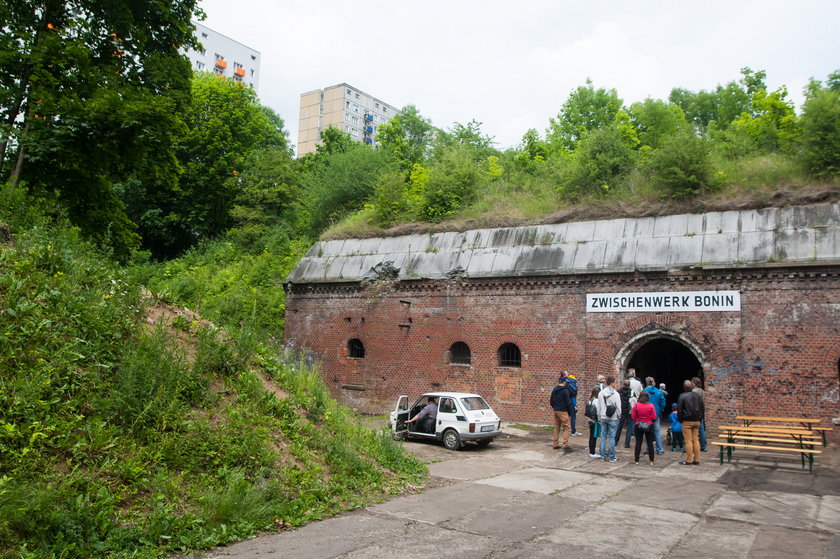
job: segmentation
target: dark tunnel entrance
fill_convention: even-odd
[[[682,385],[684,380],[697,376],[703,379],[703,373],[701,364],[693,352],[685,345],[672,339],[664,338],[657,338],[646,343],[635,351],[629,361],[627,368],[635,368],[639,377],[645,382],[645,378],[650,376],[654,378],[658,388],[661,383],[666,383],[668,412],[672,403],[676,403],[678,397],[682,392]]]

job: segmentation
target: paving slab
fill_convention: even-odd
[[[817,528],[831,533],[840,534],[840,497],[829,495],[821,496],[817,518]]]
[[[607,556],[617,550],[626,555],[636,557],[661,557],[675,544],[698,522],[698,518],[693,515],[646,506],[612,502],[607,502],[586,511],[557,530],[546,535],[545,539],[561,544],[573,540],[577,546],[590,549],[596,556]]]
[[[643,503],[650,506],[693,514],[700,515],[711,501],[724,492],[726,488],[721,484],[661,476],[653,478],[645,478],[627,488],[614,498],[612,502],[632,503]]]
[[[566,542],[562,544],[543,539],[524,543],[515,544],[495,550],[489,558],[496,559],[599,559],[639,559],[612,549],[607,553],[593,554],[592,550]],[[580,534],[569,534],[571,542],[581,538]]]
[[[403,534],[388,537],[348,553],[332,556],[344,559],[355,559],[359,558],[370,559],[423,559],[449,557],[486,557],[491,553],[497,543],[491,538],[464,532],[457,532],[439,527],[421,524],[409,524]],[[295,557],[293,554],[285,557]]]
[[[600,502],[622,492],[625,489],[633,485],[635,481],[622,478],[615,476],[592,476],[589,480],[563,490],[558,494],[564,497],[595,503]]]
[[[207,559],[221,559],[226,557],[272,559],[283,559],[291,557],[298,559],[322,559],[337,556],[377,541],[404,534],[408,522],[395,518],[384,518],[359,512],[311,523],[293,531],[283,532],[237,543],[225,548],[216,549],[209,555],[203,556]]]
[[[591,475],[587,474],[557,469],[535,468],[529,468],[476,481],[477,484],[484,484],[496,487],[520,491],[527,491],[546,494],[550,494],[578,484],[584,483],[591,479]]]
[[[778,528],[762,526],[759,530],[752,548],[748,555],[748,559],[788,559],[792,557],[812,558],[817,557],[823,557],[827,546],[829,537],[820,535],[813,532],[796,530],[789,528]]]
[[[430,474],[434,476],[457,480],[473,480],[503,473],[515,468],[520,467],[520,463],[509,459],[489,456],[485,458],[481,457],[457,460],[452,460],[430,464],[428,466]]]
[[[812,529],[816,526],[820,500],[818,496],[789,493],[778,493],[758,492],[742,493],[728,492],[723,495],[706,510],[706,515],[713,518],[721,518],[757,524],[765,526],[769,525],[799,529],[803,530]]]
[[[675,462],[669,464],[661,470],[660,475],[699,481],[717,481],[728,472],[732,466],[725,464],[722,466],[715,462],[708,460],[697,466],[685,466]]]
[[[699,557],[706,559],[747,559],[751,548],[759,530],[758,526],[735,521],[706,519],[697,524],[680,539],[679,543],[668,552],[668,559],[695,559]]]
[[[471,512],[465,511],[463,515],[440,524],[441,527],[488,536],[498,540],[501,545],[529,540],[555,529],[586,507],[588,503],[574,499],[536,493],[523,492],[503,501],[490,503],[485,507]]]
[[[479,510],[489,502],[500,501],[518,494],[516,490],[467,482],[462,482],[457,484],[430,490],[423,493],[395,499],[369,507],[367,510],[426,523],[435,524],[463,515],[465,511]]]

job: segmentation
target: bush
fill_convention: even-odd
[[[654,182],[667,196],[678,198],[692,197],[706,192],[711,185],[712,172],[709,151],[706,141],[692,133],[685,133],[675,136],[661,148],[653,151],[650,161]]]
[[[626,175],[634,168],[636,156],[632,148],[627,144],[621,131],[616,126],[608,126],[593,131],[583,140],[575,151],[566,182],[566,190],[574,198],[583,195],[605,195],[620,184]]]
[[[802,155],[808,169],[814,176],[821,177],[834,176],[840,174],[840,91],[828,89],[819,91],[806,101],[801,119],[801,145]]]

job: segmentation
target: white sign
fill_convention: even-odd
[[[741,311],[740,291],[692,291],[690,292],[615,293],[599,293],[586,295],[586,312],[601,313],[631,312],[708,312]]]

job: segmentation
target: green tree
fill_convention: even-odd
[[[163,208],[171,217],[170,221],[175,228],[172,237],[177,243],[167,249],[182,250],[202,238],[214,237],[226,231],[234,223],[231,211],[242,188],[237,175],[244,170],[246,162],[259,151],[267,149],[288,150],[282,119],[259,104],[255,92],[239,83],[221,78],[213,74],[200,72],[193,78],[192,99],[185,116],[188,131],[177,144],[177,154],[183,168],[178,195],[171,206]]]
[[[400,168],[406,171],[410,170],[413,165],[424,161],[428,155],[436,130],[429,120],[423,117],[414,105],[406,105],[399,114],[386,123],[379,126],[376,138],[379,149],[388,155],[391,160],[398,164]]]
[[[521,147],[514,155],[514,160],[517,167],[527,169],[531,169],[535,166],[542,164],[548,158],[548,147],[545,141],[541,139],[537,129],[530,129],[523,135]]]
[[[473,155],[477,161],[485,160],[487,157],[498,154],[498,150],[493,147],[494,143],[493,137],[481,133],[481,122],[472,120],[465,125],[456,122],[448,131],[439,130],[434,140],[432,150],[434,159],[441,159],[445,151],[455,148],[462,148]]]
[[[826,88],[818,81],[812,80],[806,92],[806,100],[800,122],[801,126],[800,149],[806,166],[813,175],[823,177],[840,175],[840,71],[830,73]]]
[[[685,130],[688,126],[684,112],[677,105],[660,100],[646,99],[645,101],[632,104],[629,109],[629,114],[632,122],[636,129],[640,143],[653,149],[659,148],[678,132]]]
[[[102,244],[109,244],[124,257],[139,240],[112,185],[134,174],[142,180],[154,175],[162,184],[174,186],[178,170],[170,147],[179,130],[178,116],[188,99],[190,68],[179,48],[195,45],[190,19],[196,11],[195,0],[7,0],[0,4],[0,141],[0,173],[9,176],[13,185],[24,181],[30,191],[56,195],[69,210],[69,215],[88,235]]]
[[[337,153],[343,153],[349,151],[353,145],[353,141],[349,133],[343,131],[332,124],[320,132],[320,141],[316,148],[316,154],[330,155]]]
[[[305,214],[303,226],[307,232],[317,235],[333,223],[345,217],[350,213],[363,209],[366,203],[370,203],[380,178],[394,169],[394,165],[389,159],[386,153],[371,148],[365,144],[353,142],[349,150],[313,159],[309,167],[298,177],[302,195],[299,211]]]
[[[444,152],[441,159],[430,171],[423,196],[422,215],[426,220],[433,222],[439,222],[454,215],[474,200],[477,193],[488,178],[484,165],[475,160],[470,150],[464,147],[455,147]]]
[[[615,89],[594,88],[591,80],[587,78],[585,86],[580,86],[570,94],[556,118],[551,118],[547,133],[547,141],[552,150],[564,149],[573,150],[582,139],[589,133],[602,127],[613,123],[618,112],[623,107],[623,101],[619,98]]]

